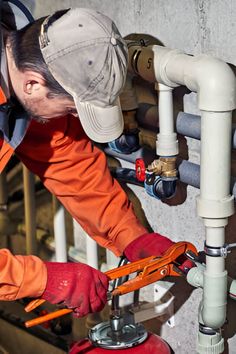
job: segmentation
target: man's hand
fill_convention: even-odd
[[[124,251],[124,253],[127,259],[132,262],[146,257],[153,256],[161,256],[175,243],[168,238],[157,233],[148,233],[141,236],[133,241],[128,245]],[[181,265],[178,267],[183,270],[186,274],[188,270],[194,266],[192,262],[183,256],[178,260]]]
[[[44,292],[41,297],[46,300],[54,304],[64,304],[66,307],[74,309],[74,317],[81,317],[87,315],[88,313],[95,312],[102,310],[107,301],[108,277],[101,272],[83,263],[63,263],[45,262],[47,269],[47,284]]]

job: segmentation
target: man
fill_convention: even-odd
[[[61,202],[92,238],[118,255],[124,254],[131,262],[150,255],[161,255],[174,243],[167,238],[154,233],[149,234],[136,218],[131,205],[118,183],[110,177],[104,154],[92,144],[89,138],[100,143],[111,141],[118,137],[123,132],[123,121],[118,97],[125,82],[127,63],[127,48],[114,23],[107,17],[93,10],[78,8],[60,11],[53,15],[36,21],[19,31],[5,31],[6,61],[9,75],[2,75],[2,109],[6,112],[0,118],[5,121],[1,123],[3,140],[0,155],[0,168],[3,169],[13,151],[29,169],[40,177],[44,184]],[[76,316],[83,316],[90,312],[100,311],[106,302],[108,279],[104,274],[84,264],[78,263],[56,263],[44,262],[34,256],[13,256],[8,250],[2,249],[0,253],[0,300],[12,300],[24,297],[41,297],[53,303],[63,303],[68,307],[73,308]],[[10,99],[17,100],[29,115],[24,115],[18,103],[12,109],[12,114],[9,114]]]

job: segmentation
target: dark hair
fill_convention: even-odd
[[[19,30],[10,32],[8,38],[12,49],[12,53],[14,61],[16,65],[17,69],[23,72],[27,70],[32,70],[42,75],[49,90],[48,99],[59,95],[64,96],[68,98],[73,99],[71,95],[55,80],[53,76],[50,72],[44,60],[40,49],[39,42],[39,36],[42,24],[46,17],[38,19],[34,22],[29,24],[23,28]],[[56,13],[55,19],[63,15],[67,10],[63,10]]]

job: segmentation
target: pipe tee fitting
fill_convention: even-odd
[[[176,157],[161,157],[157,160],[154,160],[147,168],[148,172],[152,172],[156,175],[160,175],[159,176],[168,178],[169,177],[177,177],[178,171],[177,173],[176,164]]]

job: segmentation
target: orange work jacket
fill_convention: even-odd
[[[18,156],[28,169],[40,177],[46,188],[57,197],[69,212],[80,224],[87,233],[100,245],[109,249],[119,256],[129,243],[147,231],[140,223],[134,214],[132,206],[125,193],[116,180],[111,177],[107,165],[106,158],[103,152],[93,145],[84,132],[78,118],[68,115],[57,119],[52,119],[48,124],[42,124],[32,120],[21,142],[15,149],[4,141],[0,152],[0,171],[2,171],[13,152]],[[37,297],[42,294],[46,284],[46,267],[40,259],[34,256],[13,256],[8,250],[2,249],[0,253],[0,300],[12,300],[27,296]]]

